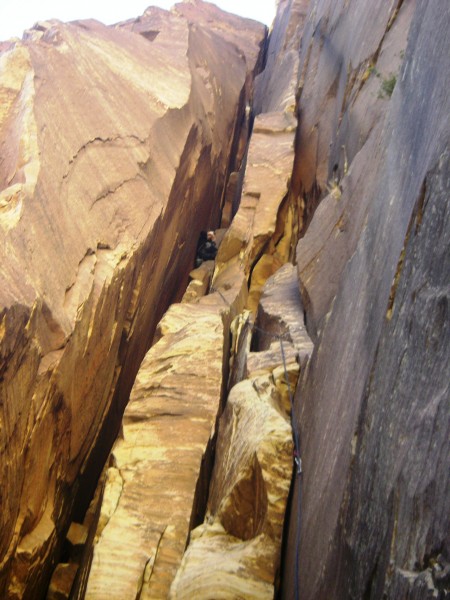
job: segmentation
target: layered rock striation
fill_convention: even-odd
[[[290,422],[293,394],[299,375],[314,347],[303,325],[304,317],[295,268],[288,263],[267,280],[262,293],[260,308],[255,325],[249,311],[241,312],[236,345],[237,350],[234,354],[232,384],[219,425],[216,453],[204,523],[191,532],[190,542],[168,596],[174,599],[244,598],[251,599],[273,598],[279,586],[282,532],[293,467],[294,443]]]
[[[450,74],[449,13],[445,0],[392,2],[280,0],[267,49],[263,26],[228,15],[199,0],[191,0],[169,12],[149,8],[142,17],[108,28],[92,21],[72,24],[40,23],[20,41],[0,45],[0,225],[3,230],[0,341],[1,465],[0,594],[8,598],[39,597],[72,518],[81,519],[116,435],[132,387],[131,400],[84,526],[72,524],[66,539],[76,556],[84,546],[89,557],[79,583],[72,562],[57,567],[49,594],[94,598],[266,598],[443,599],[450,593],[449,502],[449,258],[450,106],[446,86]],[[186,285],[199,229],[221,224],[226,228],[215,262],[194,270],[184,298],[160,318]]]
[[[92,565],[85,598],[92,599],[109,597],[124,600],[128,598],[167,598],[169,588],[184,551],[194,510],[197,483],[202,474],[202,462],[212,441],[223,384],[226,352],[224,330],[226,319],[215,307],[185,303],[172,305],[159,325],[162,336],[147,354],[139,370],[124,417],[120,439],[115,444],[109,469]]]
[[[72,517],[83,514],[117,431],[138,367],[151,342],[157,322],[171,301],[181,294],[195,251],[197,231],[219,221],[221,201],[230,166],[230,150],[238,136],[252,77],[259,67],[266,29],[261,24],[240,20],[242,46],[234,31],[237,20],[200,1],[189,5],[189,15],[151,9],[135,22],[108,28],[93,20],[65,25],[55,21],[40,23],[0,53],[1,69],[0,149],[0,213],[2,268],[0,339],[1,427],[0,595],[8,599],[43,596],[51,567]]]
[[[182,304],[171,307],[166,318],[178,324],[188,356],[182,358],[187,366],[175,365],[168,370],[152,365],[162,340],[151,349],[143,363],[124,419],[123,436],[113,449],[113,463],[119,463],[123,448],[134,448],[119,469],[139,473],[142,489],[126,482],[113,515],[104,529],[99,530],[86,597],[103,598],[119,564],[125,569],[116,597],[134,597],[138,588],[142,598],[272,598],[278,586],[284,516],[292,475],[293,451],[289,386],[294,390],[300,370],[313,348],[306,331],[295,268],[277,271],[295,252],[301,218],[298,198],[290,197],[289,188],[295,157],[294,139],[297,124],[292,101],[295,94],[290,77],[284,90],[278,85],[279,98],[274,97],[267,111],[255,116],[248,148],[236,145],[237,158],[244,157],[240,175],[244,184],[236,212],[220,243],[210,293],[202,299],[201,294],[208,290],[207,267],[195,270]],[[223,337],[215,340],[215,352],[224,358],[224,372],[216,375],[217,385],[208,398],[208,429],[202,426],[205,407],[186,391],[186,372],[197,373],[192,381],[200,400],[206,391],[201,372],[214,370],[200,345],[203,330],[214,329],[207,316],[211,311],[224,319]],[[153,382],[155,393],[148,389],[139,425],[133,424],[133,411],[140,410],[140,378]],[[169,381],[164,400],[167,407],[163,420],[154,421],[158,403],[160,369],[163,383]],[[131,430],[137,427],[151,441],[158,430],[158,453],[151,443],[140,449]],[[129,536],[139,539],[139,555],[117,541]],[[177,355],[177,345],[169,337],[167,353]],[[247,106],[244,128],[252,121],[251,106]],[[215,461],[206,478],[201,466]],[[263,340],[257,332],[264,327],[268,338]],[[123,513],[132,510],[135,524]],[[234,338],[230,349],[228,343],[230,327]],[[110,505],[108,487],[103,505]],[[193,327],[184,314],[197,321]],[[261,294],[264,308],[258,309]],[[255,319],[260,325],[252,332]],[[288,314],[282,316],[281,303]],[[160,538],[150,533],[160,530]],[[158,473],[166,474],[163,483]],[[160,329],[165,330],[165,316]],[[189,404],[187,411],[181,401]]]

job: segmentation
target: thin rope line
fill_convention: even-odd
[[[294,584],[295,596],[295,600],[299,600],[299,565],[300,543],[301,515],[301,487],[302,463],[300,455],[300,437],[294,413],[294,398],[292,392],[288,375],[285,354],[282,340],[280,337],[280,348],[284,367],[286,383],[287,383],[291,409],[291,424],[294,442],[294,460],[296,467],[296,474],[297,476],[294,481],[294,489],[296,480],[298,482],[297,491],[298,502],[297,503],[297,523],[295,541],[295,547],[296,551],[295,558],[295,579]]]
[[[220,295],[223,300],[227,305],[230,309],[231,308],[231,304],[228,301],[224,296],[220,290],[218,289],[211,288],[210,293],[216,293],[216,292]]]
[[[287,385],[291,410],[291,427],[293,435],[294,451],[294,462],[296,470],[296,477],[294,481],[294,495],[295,493],[295,482],[298,481],[297,492],[297,523],[295,541],[296,554],[295,555],[295,579],[294,584],[295,596],[295,600],[299,600],[299,568],[300,546],[301,514],[302,490],[302,461],[300,455],[300,437],[294,414],[294,398],[291,387],[287,369],[286,358],[282,339],[291,341],[289,334],[275,334],[267,331],[253,324],[252,329],[264,334],[280,341],[280,348],[284,371],[285,380]],[[231,306],[220,290],[211,289],[212,293],[217,292],[226,304],[231,308]]]

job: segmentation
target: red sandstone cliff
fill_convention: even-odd
[[[92,21],[64,25],[58,22],[41,23],[1,53],[0,172],[1,281],[0,370],[1,377],[0,476],[0,597],[5,598],[35,598],[44,595],[49,573],[75,509],[86,507],[119,425],[138,367],[152,339],[155,326],[170,302],[182,292],[194,254],[199,230],[218,223],[223,190],[233,161],[230,155],[258,64],[266,30],[262,25],[230,16],[198,1],[190,6],[190,13],[149,10],[137,22],[111,28]],[[244,34],[236,36],[236,23]]]
[[[50,594],[69,593],[78,566],[58,552],[71,518],[81,519],[115,437],[132,387],[122,426],[97,491],[98,524],[88,511],[89,539],[77,536],[86,558],[72,591],[76,598],[263,598],[340,599],[444,599],[449,592],[449,396],[450,366],[449,289],[450,103],[446,89],[450,71],[450,15],[446,1],[280,0],[262,73],[257,77],[252,110],[253,78],[263,65],[264,27],[225,14],[199,0],[181,4],[173,14],[150,8],[142,17],[108,29],[96,23],[41,24],[21,42],[2,48],[0,142],[2,255],[1,394],[1,593],[15,599],[41,593],[56,558],[63,560],[54,574]],[[159,324],[152,348],[147,352],[158,320],[186,283],[199,229],[220,224],[221,208],[225,231],[215,263],[194,271],[183,301],[172,305]],[[75,547],[77,524],[67,538]]]

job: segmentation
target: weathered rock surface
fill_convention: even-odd
[[[345,516],[345,542],[355,555],[361,557],[357,562],[352,585],[354,595],[369,584],[374,598],[384,593],[393,598],[413,597],[432,598],[450,588],[449,578],[438,579],[439,567],[449,570],[448,537],[450,529],[449,469],[450,459],[449,435],[450,429],[450,322],[449,318],[450,228],[449,202],[450,194],[450,156],[448,146],[426,176],[423,202],[413,208],[410,234],[405,238],[404,255],[391,313],[383,323],[376,356],[371,373],[371,382],[363,397],[362,414],[364,421],[357,429],[354,464],[355,474],[349,485],[351,502]],[[378,535],[367,536],[367,528]],[[391,546],[386,553],[386,543]]]
[[[295,269],[292,265],[275,275],[280,295],[268,290],[264,315],[270,341],[286,336],[283,345],[287,362],[283,364],[283,353],[278,340],[264,352],[250,352],[251,322],[247,311],[232,325],[235,336],[230,382],[233,386],[220,422],[216,457],[205,522],[191,533],[191,540],[171,588],[171,598],[273,598],[278,581],[284,512],[292,474],[293,458],[292,432],[290,427],[291,397],[286,375],[293,391],[299,374],[299,359],[304,363],[313,347],[303,325],[304,318]],[[212,288],[219,291],[225,303],[224,292],[240,281],[249,286],[247,307],[255,314],[266,282],[293,254],[300,228],[299,199],[288,194],[294,161],[294,142],[297,123],[293,113],[295,64],[284,86],[279,86],[268,111],[256,116],[245,164],[243,191],[238,209],[219,249]],[[281,316],[280,298],[289,307],[286,319]]]
[[[303,372],[296,399],[301,435],[304,472],[299,509],[299,484],[293,496],[282,597],[292,598],[297,585],[300,599],[339,598],[442,598],[449,590],[443,574],[450,555],[448,535],[450,509],[448,489],[449,439],[449,230],[448,210],[450,106],[445,84],[450,72],[449,13],[443,2],[353,3],[345,7],[324,1],[312,6],[305,25],[301,57],[299,153],[293,180],[304,191],[306,201],[313,201],[318,190],[331,192],[315,213],[307,233],[298,246],[298,269],[309,330],[317,341],[308,369]],[[301,510],[300,561],[296,566],[298,510]]]
[[[214,261],[207,261],[202,263],[199,267],[190,272],[190,281],[184,294],[181,302],[195,302],[197,301],[206,294],[209,288],[214,269]]]
[[[227,270],[241,269],[249,281],[249,293],[248,308],[255,313],[263,287],[268,278],[287,262],[294,259],[296,245],[302,224],[303,207],[298,193],[291,193],[291,184],[295,155],[295,140],[297,125],[295,110],[295,98],[299,64],[298,55],[300,40],[291,35],[300,28],[295,18],[297,14],[286,2],[280,2],[275,27],[271,35],[266,67],[257,80],[254,106],[256,115],[245,163],[245,172],[239,206],[218,252],[215,280]],[[282,48],[285,54],[280,54]]]
[[[172,598],[273,598],[275,577],[278,566],[285,507],[290,484],[292,464],[292,438],[289,422],[279,413],[273,385],[267,375],[253,381],[246,380],[236,385],[230,393],[224,413],[220,421],[216,460],[210,492],[206,523],[192,532],[191,541],[171,589]]]
[[[272,340],[278,340],[266,351],[249,351],[248,335],[251,330],[247,313],[239,330],[242,341],[236,344],[235,360],[243,364],[234,367],[235,372],[246,373],[247,377],[238,383],[231,389],[224,412],[220,420],[215,464],[211,482],[205,522],[192,532],[191,540],[171,589],[171,598],[196,598],[200,599],[221,598],[273,598],[278,581],[280,563],[281,543],[285,509],[292,476],[293,452],[292,432],[289,421],[292,394],[288,392],[295,389],[300,369],[299,361],[304,364],[313,347],[303,325],[303,309],[297,283],[296,270],[292,265],[285,265],[266,284],[261,301],[264,311],[264,324],[268,327],[264,334]],[[260,329],[253,344],[260,350],[258,342]],[[278,301],[281,297],[287,300],[284,306]]]
[[[450,102],[447,90],[450,75],[449,12],[446,1],[280,0],[263,70],[252,93],[252,78],[263,63],[264,27],[226,14],[200,0],[191,0],[169,12],[149,8],[142,17],[108,29],[93,21],[75,24],[39,23],[24,39],[0,44],[0,209],[2,271],[5,283],[0,290],[0,596],[33,598],[45,588],[53,558],[82,497],[88,497],[115,436],[135,374],[166,305],[181,296],[194,255],[197,231],[223,223],[229,227],[220,248],[211,287],[208,267],[196,272],[182,302],[166,314],[140,372],[106,476],[106,496],[98,486],[95,505],[101,508],[88,598],[272,598],[281,578],[281,597],[308,600],[351,598],[355,600],[442,600],[450,594],[449,396],[450,366],[449,288]],[[51,593],[59,598],[83,587],[72,563],[63,563],[53,574]],[[295,438],[300,427],[303,477],[294,470],[287,524],[283,515],[293,470],[290,393],[300,376],[293,413]],[[67,537],[83,557],[93,534],[77,536],[74,526]],[[228,380],[233,385],[225,409],[221,400]],[[279,560],[283,524],[287,533],[284,556]],[[229,330],[232,322],[232,362],[228,373]],[[217,452],[208,495],[214,447]]]
[[[47,596],[48,600],[63,600],[69,597],[72,590],[73,585],[77,572],[79,566],[75,563],[60,563],[55,570],[51,580]]]
[[[199,27],[203,27],[219,36],[231,44],[236,46],[245,58],[249,74],[252,78],[263,68],[264,54],[264,45],[265,39],[262,35],[262,28],[261,23],[242,18],[231,13],[227,13],[213,4],[199,0],[190,0],[186,2],[181,2],[176,4],[173,9],[175,13],[183,16],[192,24]],[[250,78],[247,83],[253,84]]]
[[[20,41],[12,43],[0,56],[0,209],[2,280],[0,295],[1,454],[0,495],[0,596],[7,598],[35,598],[44,594],[52,562],[71,519],[75,502],[83,512],[115,436],[138,366],[148,347],[161,314],[184,286],[195,251],[196,231],[218,221],[233,139],[237,136],[249,83],[265,33],[264,27],[250,21],[241,22],[248,33],[241,47],[233,30],[236,20],[220,13],[220,27],[215,21],[217,10],[198,2],[190,7],[189,21],[180,14],[159,11],[147,13],[138,33],[129,30],[131,24],[110,28],[93,21],[65,25],[53,21],[39,24]],[[202,13],[202,24],[192,25],[197,7]]]
[[[255,102],[255,112],[260,113],[278,111],[295,113],[300,63],[301,37],[310,2],[309,0],[277,0],[277,12],[270,38],[270,43],[267,51],[266,68],[256,79]]]
[[[274,337],[278,336],[292,344],[298,354],[302,364],[312,352],[313,346],[305,327],[303,305],[298,284],[295,267],[288,262],[282,267],[267,281],[258,307],[257,322],[259,329],[255,334],[257,349],[261,350],[269,348]]]
[[[120,599],[135,598],[167,598],[170,586],[181,561],[192,528],[203,520],[211,472],[217,422],[221,409],[228,371],[228,332],[232,318],[243,309],[247,298],[244,282],[235,281],[234,285],[221,292],[179,304],[172,305],[158,326],[155,345],[150,349],[140,367],[123,420],[121,436],[114,446],[110,461],[112,465],[108,470],[92,565],[85,598],[95,599],[110,596]],[[190,275],[212,272],[209,264],[204,263]],[[112,593],[110,589],[112,579],[116,582]]]
[[[159,324],[163,335],[147,354],[141,366],[124,415],[121,438],[114,446],[113,455],[114,462],[104,496],[103,506],[113,505],[101,530],[95,549],[86,597],[93,600],[108,597],[122,600],[140,598],[167,598],[168,590],[186,546],[193,509],[197,483],[214,430],[221,397],[225,357],[224,324],[220,311],[197,304],[174,304]]]
[[[290,113],[275,112],[260,115],[256,117],[250,143],[243,192],[238,210],[223,240],[216,259],[217,265],[214,282],[225,269],[241,269],[250,282],[249,308],[255,312],[264,282],[289,258],[292,242],[295,237],[295,223],[281,215],[282,211],[293,210],[287,203],[288,187],[294,159],[294,139],[296,122]]]

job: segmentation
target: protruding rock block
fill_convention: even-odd
[[[47,596],[47,600],[69,600],[75,578],[79,566],[75,563],[62,563],[57,566],[54,572],[51,580]]]
[[[66,542],[68,546],[68,551],[72,562],[80,562],[85,546],[87,542],[89,533],[88,529],[85,525],[73,522],[70,527],[66,537]]]
[[[284,515],[293,467],[293,446],[290,422],[291,404],[300,369],[313,347],[305,329],[303,311],[294,267],[286,264],[267,282],[261,299],[262,325],[254,328],[255,351],[262,333],[268,337],[270,343],[267,350],[250,352],[250,338],[253,326],[250,312],[245,312],[233,322],[232,330],[236,339],[233,344],[232,382],[239,382],[231,389],[224,412],[220,420],[216,456],[205,522],[191,533],[191,540],[171,589],[171,599],[197,598],[205,600],[212,598],[273,598],[279,566]]]
[[[293,117],[283,113],[270,113],[257,116],[255,122],[250,144],[243,192],[239,209],[225,236],[217,257],[219,269],[225,264],[233,260],[242,265],[248,275],[255,259],[275,234],[279,209],[288,192],[288,185],[292,170],[294,151],[293,144],[296,121]]]
[[[250,281],[248,307],[255,313],[264,283],[275,271],[292,257],[297,240],[298,230],[296,214],[296,200],[289,197],[289,185],[293,167],[296,120],[291,112],[273,112],[256,116],[249,148],[243,190],[239,208],[224,238],[216,259],[217,267],[215,277],[233,265],[238,265]]]
[[[197,301],[207,293],[214,270],[214,261],[207,261],[202,263],[199,267],[190,272],[189,277],[190,275],[191,280],[183,296],[182,301],[188,303]]]
[[[254,381],[246,380],[236,385],[230,393],[224,413],[220,421],[215,464],[205,523],[191,533],[191,541],[171,589],[170,598],[177,599],[197,598],[203,600],[214,598],[232,599],[238,597],[248,599],[273,598],[275,578],[279,567],[281,537],[285,510],[292,472],[292,437],[289,422],[283,417],[277,404],[279,397],[270,377],[264,376]]]
[[[96,545],[86,598],[93,600],[108,597],[123,600],[135,598],[138,589],[142,598],[166,598],[170,584],[180,562],[187,541],[197,488],[202,477],[202,463],[209,460],[209,447],[215,427],[223,383],[224,355],[224,325],[220,311],[197,304],[173,304],[160,325],[161,337],[148,353],[141,366],[124,416],[122,438],[116,444],[113,451],[115,466],[111,468],[115,476],[109,475],[103,502],[108,511],[109,520],[103,523]],[[115,482],[119,474],[120,485],[117,489]],[[115,582],[111,590],[111,579]]]
[[[299,356],[299,361],[303,364],[313,350],[313,345],[306,330],[303,305],[299,289],[296,268],[289,263],[279,269],[266,283],[259,305],[256,323],[259,329],[255,333],[256,340],[255,345],[258,350],[270,349],[274,339],[278,337],[294,346]]]

